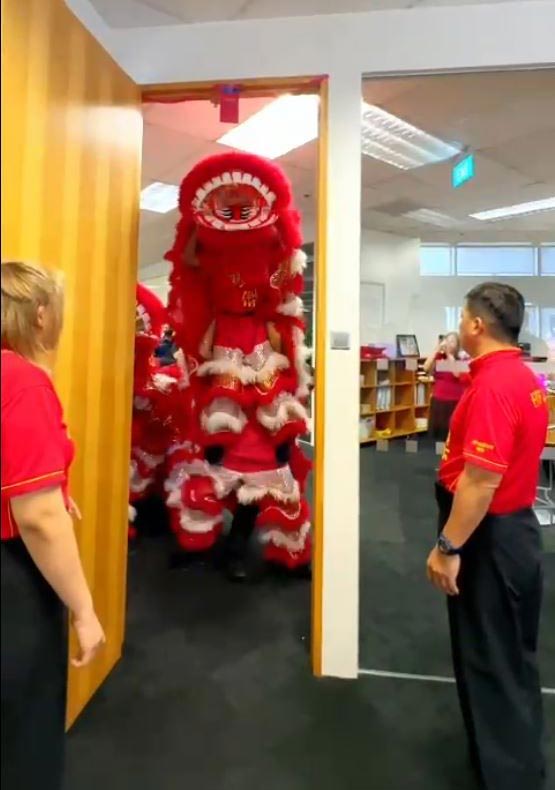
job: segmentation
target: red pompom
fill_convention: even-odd
[[[163,325],[166,319],[166,310],[160,299],[149,289],[145,286],[139,283],[136,287],[136,300],[138,305],[141,306],[146,313],[150,321],[150,330],[149,334],[160,337]]]

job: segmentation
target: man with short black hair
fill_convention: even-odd
[[[452,417],[450,433],[441,462],[437,487],[440,536],[428,559],[427,576],[436,587],[447,594],[453,658],[461,706],[469,740],[472,760],[484,788],[491,790],[539,790],[544,787],[545,771],[542,749],[542,702],[537,660],[538,629],[542,589],[542,549],[538,522],[532,508],[536,495],[540,461],[547,434],[548,414],[546,395],[535,373],[523,363],[517,344],[525,309],[523,296],[508,284],[483,283],[468,292],[459,330],[462,346],[471,356],[471,383]]]

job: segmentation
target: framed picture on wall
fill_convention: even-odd
[[[418,343],[416,335],[406,334],[396,334],[397,355],[398,357],[407,358],[419,358],[420,355]]]

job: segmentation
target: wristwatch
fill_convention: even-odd
[[[447,537],[441,532],[436,543],[438,549],[440,553],[446,556],[453,556],[461,554],[461,550],[455,547]]]

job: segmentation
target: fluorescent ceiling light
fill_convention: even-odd
[[[317,138],[318,134],[318,119],[319,97],[315,95],[285,95],[271,102],[244,122],[220,137],[217,142],[232,148],[275,159]],[[362,135],[362,153],[401,169],[408,170],[451,158],[461,153],[461,148],[445,142],[378,107],[361,102]]]
[[[167,213],[177,208],[178,204],[179,187],[175,185],[159,182],[154,182],[141,191],[140,204],[140,209],[160,213]]]
[[[470,215],[472,218],[483,221],[490,221],[541,212],[555,210],[555,197],[551,197],[545,199],[523,203],[475,213]]]
[[[454,218],[436,211],[424,208],[404,213],[405,217],[416,220],[423,223],[435,225],[440,227],[449,228],[455,227],[459,225],[460,221]]]
[[[271,159],[275,159],[300,146],[317,138],[318,134],[318,119],[319,97],[315,95],[285,95],[271,102],[244,122],[223,135],[217,142],[223,145]]]
[[[381,108],[362,102],[362,153],[403,170],[409,170],[449,159],[460,154],[462,149],[446,142],[406,122]]]

